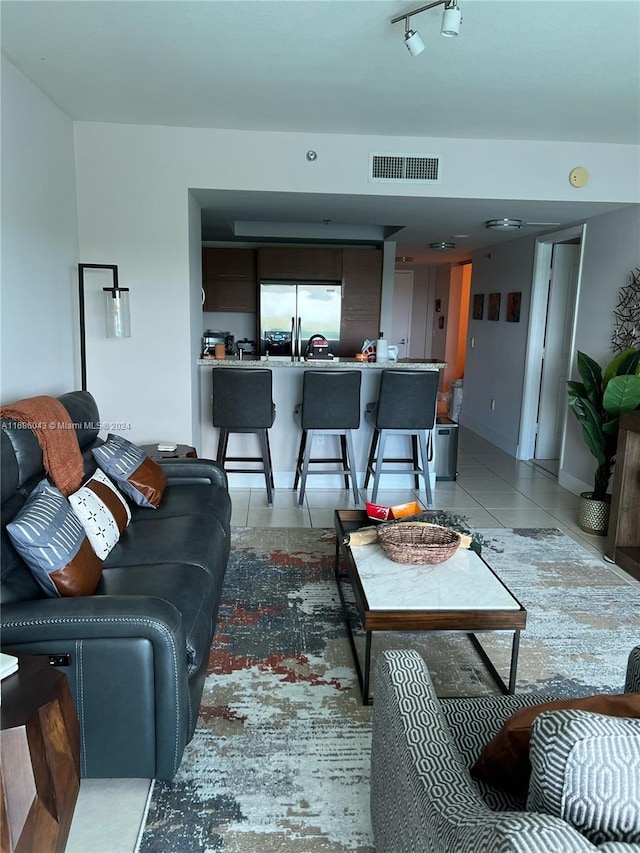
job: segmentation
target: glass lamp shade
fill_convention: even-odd
[[[129,290],[128,288],[103,288],[106,325],[106,333],[108,338],[122,338],[131,337]]]

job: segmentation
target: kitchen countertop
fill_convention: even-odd
[[[236,356],[228,356],[224,359],[206,358],[199,358],[197,362],[199,366],[216,367],[261,367],[294,369],[315,368],[354,368],[366,370],[388,368],[410,370],[439,370],[447,367],[447,362],[441,362],[435,359],[400,359],[396,361],[378,362],[364,362],[358,361],[354,358],[336,358],[329,360],[308,360],[292,361],[289,357],[279,358],[271,357],[267,359],[247,358],[240,359]]]

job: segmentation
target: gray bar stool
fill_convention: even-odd
[[[270,369],[234,368],[220,368],[212,368],[213,379],[212,422],[220,431],[216,461],[227,471],[238,473],[264,473],[266,485],[268,506],[272,506],[274,484],[268,430],[273,424],[275,417],[275,406],[272,399],[272,374]],[[227,456],[228,441],[230,433],[255,433],[258,437],[262,456]],[[262,468],[228,467],[226,462],[262,462]]]
[[[365,418],[373,426],[373,430],[364,485],[366,489],[370,476],[374,476],[372,502],[376,501],[381,473],[409,473],[414,475],[415,488],[419,489],[419,476],[423,476],[427,505],[432,508],[433,501],[429,475],[429,462],[433,455],[433,431],[435,422],[439,371],[399,370],[381,370],[378,400],[366,405]],[[389,434],[409,436],[411,441],[411,457],[385,457],[385,444]],[[411,463],[412,468],[383,468],[383,463]],[[418,444],[420,448],[421,466],[418,462]]]
[[[351,430],[360,427],[360,400],[361,370],[340,371],[332,370],[306,370],[303,379],[302,401],[294,408],[294,418],[302,429],[293,488],[297,489],[300,481],[299,506],[303,506],[307,475],[312,474],[326,474],[331,472],[327,470],[309,470],[310,464],[340,463],[342,467],[338,470],[344,474],[345,489],[349,489],[350,476],[355,505],[359,505],[359,497],[352,434]],[[341,456],[332,458],[311,458],[313,440],[316,434],[333,434],[339,436]]]

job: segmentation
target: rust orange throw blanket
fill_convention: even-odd
[[[66,496],[76,491],[81,485],[84,474],[83,461],[73,423],[67,411],[61,403],[53,397],[44,395],[26,399],[0,407],[0,415],[28,425],[35,434],[43,452],[44,467],[59,490]]]

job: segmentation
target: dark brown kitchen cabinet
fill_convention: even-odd
[[[606,551],[606,556],[635,578],[640,580],[640,412],[634,411],[621,414],[620,420],[613,486],[613,491]]]
[[[219,311],[253,313],[257,312],[257,262],[255,249],[202,247],[202,265],[204,298],[203,311]]]
[[[380,308],[382,284],[382,250],[371,248],[344,248],[343,253],[343,282],[340,348],[342,357],[351,357],[360,350],[365,339],[377,339],[380,331]]]
[[[342,277],[342,249],[326,247],[262,247],[258,251],[259,280],[341,281]]]

